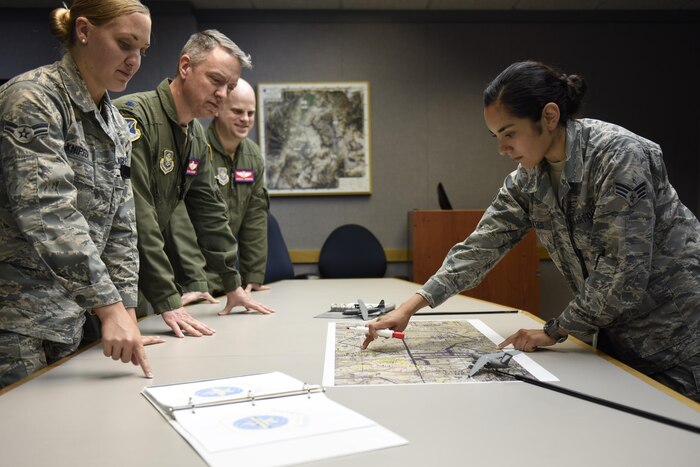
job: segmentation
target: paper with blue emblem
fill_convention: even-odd
[[[380,426],[370,419],[329,399],[320,391],[312,392],[302,382],[282,373],[276,372],[263,374],[144,388],[143,394],[169,421],[173,426],[209,465],[241,465],[274,466],[290,465],[406,444],[407,440]]]
[[[231,403],[274,393],[302,391],[306,387],[303,382],[280,372],[267,373],[228,378],[198,381],[176,384],[145,387],[142,392],[145,397],[167,416],[171,414],[176,410],[217,403]]]

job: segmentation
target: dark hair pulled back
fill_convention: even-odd
[[[498,102],[507,108],[511,114],[519,118],[527,118],[535,122],[540,120],[544,106],[550,102],[556,103],[560,111],[560,117],[559,124],[563,126],[578,113],[587,88],[585,81],[581,76],[563,74],[551,67],[536,61],[515,62],[509,66],[496,77],[486,88],[483,95],[484,108]]]

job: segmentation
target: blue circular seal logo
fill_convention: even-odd
[[[279,428],[285,425],[289,422],[288,418],[282,416],[272,415],[262,415],[258,416],[245,417],[234,422],[234,427],[244,430],[266,430]]]
[[[199,397],[219,397],[233,395],[237,394],[242,392],[242,389],[238,387],[223,386],[221,387],[213,387],[200,390],[195,392],[195,395]]]

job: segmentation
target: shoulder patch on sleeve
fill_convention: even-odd
[[[647,197],[647,192],[645,183],[643,182],[633,187],[628,186],[622,183],[616,182],[615,185],[615,194],[619,196],[625,200],[631,208],[638,202],[642,199]]]
[[[129,117],[124,117],[128,127],[129,139],[132,142],[137,141],[141,136],[141,132],[138,128],[136,119]]]
[[[48,122],[43,122],[33,125],[17,125],[10,122],[6,122],[3,129],[3,133],[9,135],[18,142],[22,144],[27,144],[34,140],[37,137],[47,135],[49,131],[49,126]]]

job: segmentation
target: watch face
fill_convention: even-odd
[[[546,334],[550,337],[554,339],[558,343],[564,342],[568,336],[566,335],[562,335],[559,331],[559,326],[558,321],[555,317],[546,322],[543,329]]]
[[[556,331],[557,323],[556,319],[551,319],[545,323],[544,328],[545,333],[549,336],[556,339],[559,336],[556,336],[557,332]]]
[[[543,329],[544,329],[545,333],[551,337],[553,337],[551,334],[552,327],[556,324],[556,319],[552,318],[546,322]]]

